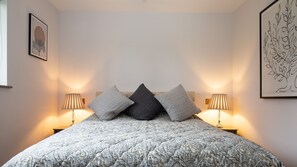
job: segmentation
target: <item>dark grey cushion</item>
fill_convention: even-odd
[[[99,118],[99,119],[104,120],[110,120],[117,116],[119,113],[123,111],[128,107],[133,104],[135,103],[132,101],[127,97],[122,94],[116,87],[117,86],[114,86],[108,90],[104,92],[98,96],[90,103],[88,107],[92,109]]]
[[[141,84],[137,89],[130,97],[131,100],[134,101],[134,105],[131,106],[125,110],[125,113],[129,115],[138,120],[151,120],[155,118],[161,111],[163,108],[161,104],[159,102],[154,96],[154,95],[151,91],[146,88],[144,84]]]
[[[182,121],[187,119],[193,115],[199,113],[201,110],[195,106],[195,105],[187,94],[185,90],[182,85],[178,85],[177,87],[173,89],[168,92],[155,96],[156,98],[162,105],[165,109],[169,116],[172,121]]]

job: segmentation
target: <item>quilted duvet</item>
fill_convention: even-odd
[[[4,167],[17,166],[23,167],[44,166],[48,167],[55,166],[91,167],[96,166],[162,166],[183,166],[188,167],[192,166],[215,167],[223,166],[228,167],[252,166],[275,167],[284,165],[275,156],[261,147],[239,136],[218,129],[198,119],[191,119],[181,122],[171,122],[167,114],[163,114],[154,120],[148,121],[139,121],[124,115],[120,115],[111,121],[100,121],[94,114],[86,120],[67,129],[49,137],[42,141],[28,148],[14,157],[5,164]]]

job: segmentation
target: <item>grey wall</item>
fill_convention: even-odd
[[[14,87],[11,89],[0,88],[0,166],[14,155],[29,146],[39,141],[52,134],[52,128],[57,125],[57,94],[58,86],[57,82],[58,74],[58,48],[59,44],[58,35],[58,12],[47,1],[41,0],[8,0],[8,83]],[[49,25],[49,57],[47,62],[38,59],[28,55],[28,16],[30,11]]]
[[[233,69],[234,113],[234,126],[239,128],[239,133],[243,136],[253,141],[271,151],[288,166],[297,166],[297,161],[296,157],[297,153],[297,146],[295,143],[297,136],[297,132],[295,128],[297,125],[296,117],[297,119],[297,99],[260,99],[260,78],[259,31],[259,15],[260,11],[270,4],[273,0],[265,0],[261,1],[257,0],[249,0],[234,14],[235,18],[234,25],[235,31],[234,42]]]

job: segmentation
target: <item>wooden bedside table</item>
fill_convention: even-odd
[[[237,134],[238,129],[234,128],[221,128],[222,130],[235,134]]]
[[[53,128],[54,134],[55,134],[69,127],[59,127],[57,128]]]

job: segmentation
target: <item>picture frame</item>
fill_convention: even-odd
[[[47,61],[48,59],[48,27],[46,23],[45,23],[34,15],[35,14],[29,13],[29,55],[33,56],[42,60]]]
[[[260,98],[297,98],[297,0],[276,0],[270,4],[270,5],[260,12]]]

